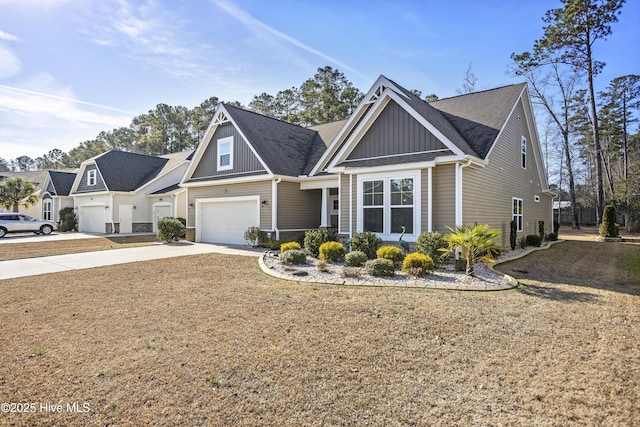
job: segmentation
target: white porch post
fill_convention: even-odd
[[[321,222],[320,227],[330,227],[329,220],[329,212],[328,214],[329,206],[329,190],[327,187],[323,187],[321,191],[322,191],[321,214]]]
[[[427,170],[427,187],[428,185],[427,194],[427,208],[428,212],[427,213],[428,217],[427,230],[428,232],[432,232],[433,223],[433,219],[432,217],[433,213],[432,192],[433,187],[432,184],[432,172],[433,168],[429,167]]]

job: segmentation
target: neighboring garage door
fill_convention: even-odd
[[[196,230],[199,237],[198,241],[203,242],[234,244],[245,244],[244,233],[248,227],[255,226],[259,226],[259,197],[253,197],[249,198],[226,198],[216,201],[209,199],[205,201],[198,201],[197,206],[197,227],[200,231]]]
[[[103,204],[99,206],[80,206],[79,210],[78,227],[80,232],[105,233],[105,208]]]

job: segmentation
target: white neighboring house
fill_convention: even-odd
[[[111,150],[82,163],[71,190],[79,231],[83,232],[128,234],[142,232],[155,232],[158,219],[167,216],[177,217],[184,216],[186,211],[186,192],[177,186],[184,173],[191,158],[192,152],[182,152],[159,156],[150,156],[134,153]]]
[[[0,183],[8,178],[14,178],[19,177],[26,181],[30,182],[35,188],[34,195],[38,197],[38,201],[34,204],[28,207],[20,206],[18,212],[26,214],[38,219],[49,220],[60,222],[59,214],[60,210],[66,207],[73,207],[73,198],[68,195],[76,175],[77,170],[71,169],[64,170],[51,170],[16,172],[0,172]],[[7,210],[0,206],[0,213]]]

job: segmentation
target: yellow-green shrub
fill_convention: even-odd
[[[424,276],[432,272],[434,268],[434,264],[433,260],[430,256],[420,253],[409,253],[404,259],[402,267],[402,271],[413,276],[420,277]]]
[[[403,254],[401,249],[395,246],[383,246],[379,248],[376,252],[377,258],[387,259],[391,261],[395,264],[399,264],[403,258]]]
[[[294,241],[292,242],[281,243],[280,248],[281,253],[283,253],[289,250],[293,249],[300,250],[301,248],[300,243]]]
[[[344,246],[340,242],[330,241],[324,243],[320,245],[319,250],[319,259],[324,260],[331,262],[335,262],[345,256],[346,250]]]

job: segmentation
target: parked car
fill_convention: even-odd
[[[31,232],[47,235],[57,229],[57,224],[53,221],[36,219],[28,215],[16,213],[0,213],[0,238],[4,237],[7,233]]]

